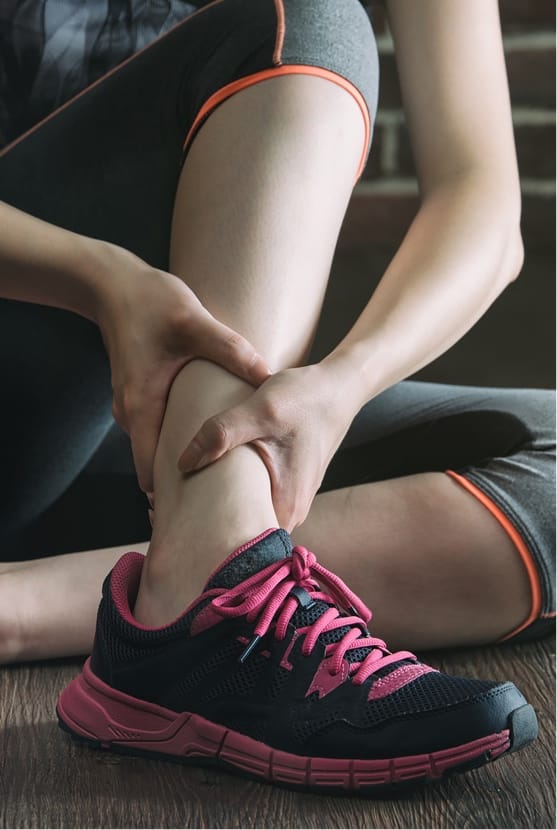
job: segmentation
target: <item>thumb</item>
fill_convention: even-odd
[[[265,360],[257,351],[246,338],[209,315],[205,331],[203,332],[202,347],[203,356],[221,366],[250,384],[258,386],[266,380],[272,373]]]
[[[262,436],[251,410],[245,405],[239,405],[214,416],[206,421],[188,445],[180,457],[178,463],[178,467],[181,472],[185,473],[200,469],[215,461],[237,446],[248,443]]]

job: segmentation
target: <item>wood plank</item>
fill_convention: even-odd
[[[540,720],[540,738],[531,746],[494,764],[394,800],[368,800],[294,793],[213,770],[116,756],[75,745],[55,724],[54,707],[58,694],[79,669],[80,660],[64,660],[0,668],[0,827],[161,828],[245,827],[292,828],[555,828],[555,641],[553,637],[534,644],[460,650],[447,654],[426,655],[429,661],[450,673],[514,681],[535,707]]]

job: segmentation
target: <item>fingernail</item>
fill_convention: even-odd
[[[253,362],[252,366],[250,368],[250,373],[252,377],[256,379],[260,378],[263,369],[268,376],[273,375],[273,370],[270,368],[265,360],[262,356],[258,355]]]
[[[201,467],[205,464],[207,460],[207,456],[204,455],[200,456],[191,454],[180,461],[180,470],[185,473],[193,472]]]
[[[208,456],[204,455],[200,457],[199,457],[196,462],[192,465],[191,464],[191,469],[195,471],[205,466],[208,462]]]

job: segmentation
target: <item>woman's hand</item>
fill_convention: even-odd
[[[236,446],[249,443],[256,449],[266,466],[270,476],[274,508],[281,526],[291,531],[304,521],[330,461],[362,403],[348,388],[349,377],[324,362],[315,365],[281,371],[270,378],[244,402],[207,420],[185,450],[178,462],[179,469],[185,473],[200,469],[213,462]]]
[[[255,386],[269,377],[270,372],[264,360],[247,340],[215,319],[204,307],[192,291],[176,276],[151,267],[130,252],[116,246],[108,246],[109,261],[103,264],[110,276],[110,283],[103,292],[97,319],[110,360],[112,385],[114,394],[112,411],[116,421],[130,436],[139,486],[146,492],[153,490],[153,462],[170,388],[175,377],[185,364],[197,357],[213,361]]]

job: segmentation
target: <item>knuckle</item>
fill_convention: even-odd
[[[232,329],[227,329],[226,336],[226,340],[230,346],[236,346],[242,342],[243,342],[243,337],[236,331]]]
[[[159,379],[153,379],[142,381],[141,385],[136,384],[127,388],[123,394],[122,401],[122,407],[125,413],[129,416],[136,416],[140,413],[148,410],[151,412],[157,407],[161,406],[164,402],[166,397],[166,389]]]
[[[193,309],[189,307],[180,307],[176,312],[174,319],[174,326],[177,336],[181,342],[187,342],[192,341],[200,337],[204,329],[205,321],[199,313],[195,313]]]
[[[118,401],[120,408],[124,410],[127,410],[130,397],[130,389],[128,385],[124,386],[121,386],[115,390],[115,396]]]
[[[245,341],[242,336],[235,332],[229,332],[225,338],[225,342],[227,347],[230,352],[237,352],[241,351],[245,349]]]
[[[136,414],[141,408],[141,402],[135,391],[132,389],[127,389],[123,394],[122,400],[124,411],[127,413],[128,417]]]
[[[283,410],[280,400],[273,396],[264,396],[261,405],[261,414],[266,421],[275,422],[281,422]]]
[[[226,424],[222,418],[217,416],[208,421],[205,425],[206,429],[205,433],[210,445],[220,449],[225,447],[227,443],[229,430]]]

